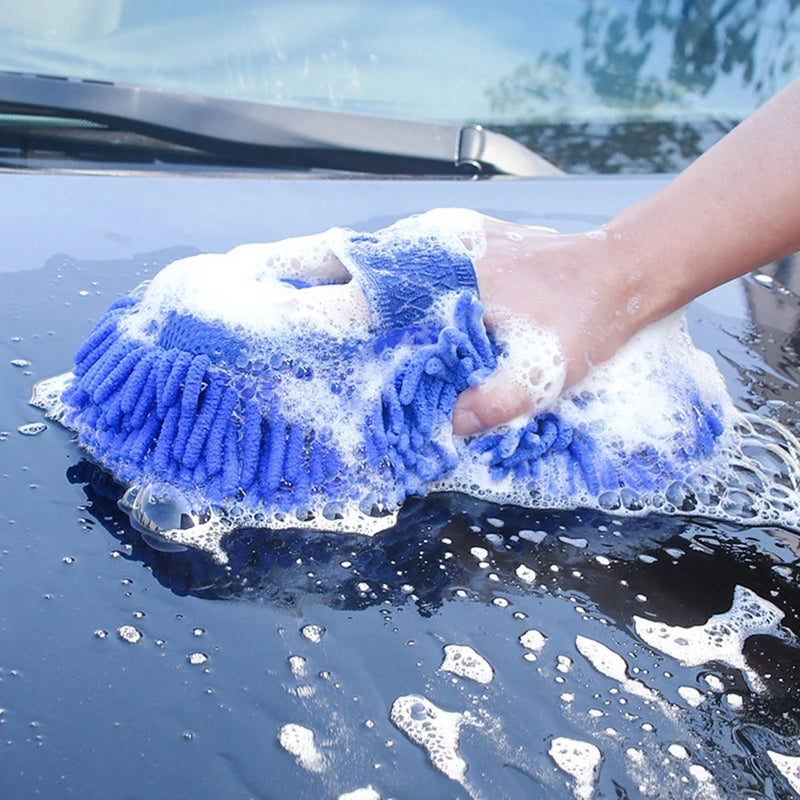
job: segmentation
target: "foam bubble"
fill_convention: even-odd
[[[713,774],[705,767],[701,765],[693,764],[688,767],[689,773],[694,777],[697,782],[703,784],[710,783],[713,779]]]
[[[518,386],[529,398],[531,408],[535,414],[553,406],[564,386],[566,375],[566,364],[557,334],[550,329],[533,325],[526,319],[510,314],[495,313],[493,321],[493,333],[502,344],[503,352],[495,372],[506,384]],[[525,416],[520,422],[527,421]]]
[[[590,743],[566,737],[557,737],[552,740],[548,753],[559,768],[574,779],[573,793],[578,800],[590,800],[594,793],[597,775],[602,759],[602,753],[599,748]]]
[[[47,424],[40,422],[31,422],[33,423],[28,423],[18,426],[17,431],[21,434],[28,436],[34,436],[41,433],[47,429]]]
[[[677,692],[686,703],[692,707],[698,707],[705,699],[705,695],[694,687],[686,686],[679,686]]]
[[[681,760],[685,760],[689,758],[689,752],[684,746],[677,743],[669,744],[668,750],[669,754],[675,758]]]
[[[393,703],[390,714],[391,722],[412,741],[426,751],[434,767],[453,780],[463,783],[468,767],[467,763],[458,751],[461,725],[467,720],[467,716],[462,713],[444,711],[423,696],[412,694],[399,697]]]
[[[536,572],[531,568],[521,563],[516,569],[515,572],[518,578],[527,583],[533,583],[536,579]]]
[[[735,586],[732,607],[727,611],[710,617],[706,623],[688,628],[675,626],[634,616],[634,628],[638,636],[653,648],[678,660],[686,666],[696,666],[716,661],[741,670],[754,688],[761,688],[760,676],[748,667],[743,654],[744,641],[752,635],[761,634],[779,635],[784,613],[772,603],[763,599],[746,587]]]
[[[579,635],[575,641],[578,650],[600,673],[621,683],[628,680],[628,664],[623,658],[606,646],[592,639]]]
[[[298,764],[309,772],[320,773],[326,769],[326,762],[323,754],[316,746],[314,731],[295,723],[287,723],[280,728],[278,734],[278,742],[285,751],[294,756]]]
[[[288,658],[291,672],[294,678],[298,680],[303,679],[307,676],[307,664],[306,659],[300,656],[293,655]]]
[[[439,670],[450,672],[460,677],[464,677],[482,684],[490,684],[494,677],[494,669],[488,661],[470,646],[450,644],[444,647],[445,656]]]
[[[247,332],[255,346],[266,337],[281,335],[288,326],[307,326],[333,334],[354,333],[367,334],[369,317],[365,302],[355,286],[344,282],[307,287],[299,303],[299,290],[285,279],[304,279],[346,275],[330,249],[341,233],[335,229],[315,236],[292,238],[259,247],[238,247],[224,254],[201,254],[172,262],[140,288],[141,299],[136,312],[127,316],[122,324],[129,335],[141,341],[153,341],[153,331],[161,329],[171,313],[188,314],[200,320],[220,324],[233,331]]]
[[[117,633],[122,640],[130,644],[137,644],[143,637],[143,633],[133,626],[129,625],[123,625],[118,628]]]

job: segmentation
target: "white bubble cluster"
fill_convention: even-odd
[[[578,650],[592,665],[600,673],[619,682],[625,690],[632,694],[645,698],[653,698],[655,693],[639,680],[629,677],[628,672],[629,667],[624,658],[605,645],[587,637],[578,635],[575,641]]]
[[[533,583],[536,579],[536,572],[531,568],[523,564],[519,564],[515,571],[518,578],[526,583]]]
[[[424,696],[413,694],[398,697],[393,703],[390,714],[391,722],[414,743],[426,751],[434,767],[453,780],[460,782],[464,780],[468,766],[459,752],[460,727],[468,719],[464,713],[443,711]]]
[[[594,794],[597,775],[602,759],[602,753],[599,748],[590,743],[566,737],[557,737],[552,740],[548,753],[559,768],[574,779],[573,792],[577,800],[589,800]]]
[[[143,637],[143,633],[133,626],[129,625],[122,625],[117,629],[118,636],[124,641],[130,644],[137,644]]]
[[[710,617],[704,624],[690,627],[670,626],[665,623],[634,616],[634,627],[637,635],[651,647],[678,660],[686,666],[697,666],[715,661],[742,670],[754,688],[761,688],[761,681],[758,675],[748,667],[742,650],[747,637],[758,634],[780,635],[780,624],[785,614],[771,602],[763,599],[746,587],[738,586],[734,589],[733,603],[728,611]]]
[[[460,677],[466,678],[482,684],[490,684],[494,677],[494,669],[488,660],[487,660],[471,647],[467,645],[459,645],[451,644],[444,647],[445,656],[439,670],[450,672]]]
[[[776,768],[786,780],[794,792],[800,796],[800,757],[782,754],[768,749],[767,753],[770,759]]]
[[[381,800],[381,794],[370,785],[366,787],[356,789],[345,793],[339,794],[337,800]]]
[[[31,422],[33,423],[28,423],[18,426],[17,430],[20,434],[28,436],[34,436],[41,433],[47,429],[47,424],[40,422]]]
[[[326,629],[320,625],[311,623],[303,626],[300,631],[302,636],[309,641],[313,643],[320,643],[326,632]]]
[[[539,654],[546,644],[547,638],[543,633],[535,629],[530,629],[518,637],[520,642],[524,648],[530,651],[534,654]]]
[[[702,704],[705,699],[705,695],[694,687],[688,686],[679,686],[677,692],[685,702],[692,707],[697,707]]]
[[[294,723],[287,723],[280,728],[278,734],[278,742],[285,751],[294,756],[298,764],[309,772],[320,773],[326,769],[326,762],[323,754],[317,747],[313,731],[301,725]]]

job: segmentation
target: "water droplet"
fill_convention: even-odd
[[[205,653],[199,652],[193,652],[187,655],[188,662],[193,665],[201,665],[207,662],[208,657]]]

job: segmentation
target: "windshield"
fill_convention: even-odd
[[[238,99],[463,124],[481,123],[512,136],[569,171],[669,171],[683,166],[797,74],[799,57],[795,44],[800,27],[798,0],[537,0],[508,0],[498,3],[445,0],[392,3],[352,0],[337,3],[247,0],[90,0],[67,4],[52,0],[0,0],[0,69],[137,84]]]

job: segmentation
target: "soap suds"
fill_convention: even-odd
[[[800,757],[796,756],[791,756],[768,750],[767,753],[773,764],[785,779],[793,791],[800,796]]]
[[[393,703],[390,715],[391,722],[414,743],[426,751],[434,767],[453,780],[463,783],[468,767],[459,751],[460,728],[468,717],[462,713],[444,711],[423,696],[411,694],[399,697]]]
[[[746,587],[735,586],[732,606],[728,611],[711,616],[705,624],[689,627],[671,626],[664,623],[634,616],[634,628],[637,635],[651,647],[678,660],[686,666],[697,666],[713,662],[719,662],[742,671],[753,689],[761,689],[762,682],[758,674],[748,666],[744,656],[743,649],[746,639],[755,634],[781,636],[780,624],[785,614],[770,601],[765,600]]]
[[[444,647],[445,655],[440,670],[452,673],[460,677],[467,678],[481,684],[490,684],[494,677],[494,669],[490,663],[474,649],[466,645],[459,645],[451,644]]]
[[[577,800],[590,800],[594,795],[596,779],[602,759],[602,753],[599,748],[590,743],[565,737],[555,737],[550,744],[549,754],[559,768],[574,779],[573,792]]]
[[[311,772],[318,773],[325,771],[326,765],[325,759],[322,753],[318,748],[316,744],[314,732],[304,726],[294,723],[288,723],[280,728],[278,734],[278,742],[285,751],[294,756],[298,764],[304,769]]]

